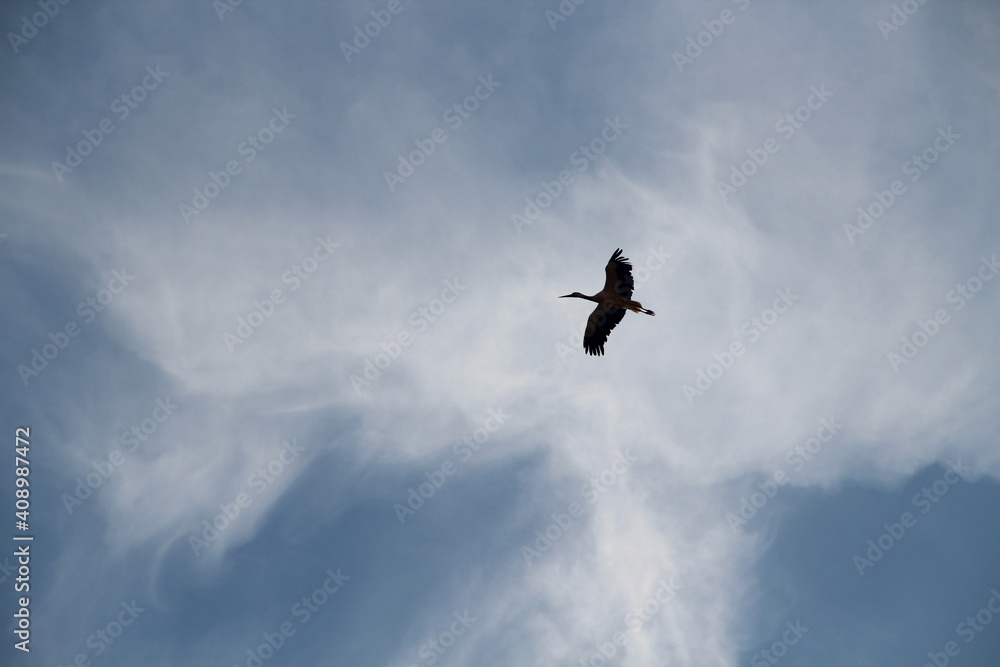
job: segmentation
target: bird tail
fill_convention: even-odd
[[[629,309],[633,311],[633,312],[647,314],[651,316],[656,315],[653,311],[642,307],[641,303],[636,301],[632,301],[629,305]]]

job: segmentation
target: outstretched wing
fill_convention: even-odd
[[[583,345],[587,354],[598,356],[604,354],[604,345],[610,333],[624,317],[626,311],[618,308],[609,303],[605,303],[598,306],[589,317],[583,339]]]
[[[606,279],[604,290],[612,289],[618,294],[627,299],[631,299],[634,288],[634,283],[632,275],[632,268],[627,257],[622,257],[623,250],[619,248],[615,252],[610,259],[606,266]]]

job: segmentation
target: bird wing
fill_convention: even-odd
[[[604,345],[610,333],[624,317],[626,310],[615,307],[612,303],[605,303],[598,306],[589,317],[583,339],[583,345],[587,354],[598,356],[604,354]]]
[[[623,250],[619,248],[615,252],[610,259],[605,268],[606,274],[606,279],[604,290],[612,290],[627,299],[631,298],[634,288],[634,281],[632,275],[632,268],[627,257],[622,257]]]

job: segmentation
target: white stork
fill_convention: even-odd
[[[613,254],[605,267],[606,279],[604,288],[592,297],[576,292],[558,298],[581,298],[597,303],[597,307],[589,317],[583,339],[583,347],[589,355],[603,355],[605,343],[610,333],[623,318],[627,310],[634,312],[655,315],[653,311],[643,308],[640,303],[631,299],[634,287],[634,283],[628,258],[622,257],[622,249],[618,248]]]

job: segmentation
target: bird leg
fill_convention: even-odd
[[[653,311],[643,308],[641,304],[637,301],[629,300],[628,305],[629,310],[636,313],[642,313],[647,314],[652,316],[656,314]]]

